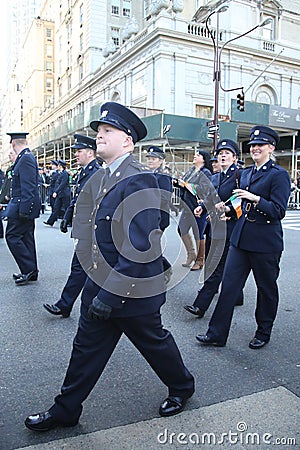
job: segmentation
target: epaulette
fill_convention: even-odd
[[[130,163],[132,167],[137,168],[140,172],[141,170],[143,171],[152,172],[148,167],[138,161],[134,159]]]

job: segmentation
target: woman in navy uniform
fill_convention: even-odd
[[[228,252],[231,235],[237,219],[236,217],[220,217],[212,211],[210,215],[211,225],[209,238],[211,242],[210,249],[205,267],[205,279],[203,287],[199,291],[193,305],[186,305],[184,308],[189,312],[200,318],[202,318],[213,300],[214,296],[218,291],[222,278],[225,263]],[[220,201],[225,202],[231,197],[233,190],[239,187],[240,172],[236,164],[239,152],[237,143],[229,139],[222,139],[217,145],[215,153],[220,167],[220,172],[213,175],[211,181],[215,189],[214,196],[211,200],[213,208],[218,208]],[[206,213],[206,201],[204,204],[196,208],[198,216]],[[242,293],[238,300],[238,304],[242,304],[243,300]],[[226,226],[226,237],[223,233]],[[217,222],[222,219],[224,222]]]
[[[212,169],[210,160],[210,156],[205,150],[197,150],[193,159],[193,166],[182,176],[182,181],[193,185],[198,193],[193,195],[188,189],[182,186],[181,180],[174,182],[175,186],[178,185],[181,187],[182,211],[178,226],[178,232],[187,251],[187,260],[181,265],[188,268],[194,260],[191,270],[201,270],[204,264],[205,254],[205,241],[204,232],[207,224],[205,216],[196,219],[194,215],[194,210],[198,205],[199,200],[205,196],[210,189],[210,181],[212,174]],[[196,243],[196,253],[195,251],[192,239],[189,233],[191,227]]]
[[[79,195],[84,185],[100,168],[100,166],[96,158],[96,140],[86,135],[75,134],[76,143],[70,147],[75,150],[75,155],[77,159],[77,163],[81,168],[77,174],[74,195],[66,211],[63,219],[60,224],[60,231],[67,234],[68,226],[72,226],[73,215],[76,202]],[[57,316],[69,317],[74,304],[82,289],[86,280],[87,275],[85,271],[78,260],[76,252],[74,252],[71,265],[71,271],[67,281],[63,289],[59,300],[54,304],[43,304],[44,308],[50,313]]]
[[[16,285],[24,285],[31,281],[36,281],[38,277],[38,272],[36,250],[34,233],[35,229],[35,218],[39,217],[41,204],[38,186],[38,168],[36,160],[29,148],[26,137],[28,133],[21,132],[19,133],[6,133],[11,137],[11,141],[12,148],[17,155],[14,163],[12,177],[12,184],[11,188],[12,196],[6,209],[5,216],[8,218],[6,230],[6,238],[7,244],[21,272],[13,274]]]
[[[69,176],[68,172],[66,170],[66,162],[62,160],[58,160],[58,167],[59,171],[52,196],[55,200],[53,210],[48,220],[43,222],[44,224],[49,226],[53,226],[55,222],[59,217],[62,211],[65,213],[70,203],[71,197],[70,193]]]
[[[279,298],[277,280],[279,273],[279,264],[283,248],[283,234],[281,222],[285,215],[290,191],[290,179],[287,171],[274,163],[271,156],[279,140],[278,134],[270,128],[263,126],[256,126],[251,129],[250,140],[250,153],[255,164],[242,171],[240,182],[240,188],[234,190],[238,198],[242,199],[242,215],[238,220],[231,235],[230,246],[224,269],[221,292],[207,331],[206,335],[198,335],[196,339],[204,345],[225,346],[230,329],[234,308],[241,290],[252,269],[257,289],[257,301],[255,315],[257,326],[255,334],[249,344],[250,349],[260,349],[269,342],[273,325],[277,311]],[[224,210],[230,214],[228,205],[224,205]]]
[[[58,167],[58,163],[56,160],[52,160],[51,163],[51,168],[50,183],[48,191],[48,198],[51,208],[52,213],[53,211],[55,200],[56,199],[52,196],[55,191],[56,180],[57,180],[59,174]]]
[[[92,212],[93,245],[92,245],[94,261],[91,267],[85,267],[93,280],[89,277],[83,290],[79,326],[73,345],[72,355],[60,395],[55,398],[55,403],[49,411],[30,416],[26,419],[25,424],[30,430],[47,431],[58,426],[73,426],[77,424],[82,411],[82,403],[87,398],[103,371],[123,333],[130,339],[169,390],[169,397],[160,405],[159,412],[163,417],[179,413],[184,409],[187,399],[194,394],[194,379],[184,364],[176,344],[170,332],[162,327],[160,308],[165,301],[165,287],[161,251],[160,209],[161,199],[160,189],[155,175],[135,160],[131,154],[135,143],[146,136],[147,130],[143,123],[132,111],[117,103],[109,102],[101,106],[99,120],[91,122],[90,126],[97,131],[97,151],[107,164],[106,174],[97,190],[98,194]],[[85,199],[85,194],[89,187],[98,177],[96,172],[84,187],[76,204],[76,214],[73,220],[79,221],[80,198]],[[82,238],[86,240],[86,219]],[[83,208],[88,204],[84,201]]]

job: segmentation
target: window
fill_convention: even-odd
[[[46,45],[46,53],[47,57],[52,57],[53,48],[52,45]]]
[[[52,30],[48,28],[46,28],[46,37],[49,39],[53,38],[52,37]]]
[[[116,47],[119,47],[120,43],[120,29],[115,27],[113,27],[111,28],[112,38],[114,43]]]
[[[81,34],[79,40],[79,51],[82,52],[83,50],[83,34]]]
[[[82,62],[79,66],[79,80],[80,82],[83,78],[83,64]]]
[[[118,15],[119,17],[120,13],[120,0],[112,0],[111,11],[113,16],[114,15]]]
[[[263,17],[263,20],[270,19],[272,19],[271,23],[268,24],[261,28],[262,32],[262,35],[263,39],[267,40],[272,41],[275,39],[275,18],[269,15]]]
[[[198,118],[212,118],[213,114],[213,112],[212,114],[213,108],[209,106],[207,106],[196,104],[195,107],[195,116]]]
[[[126,17],[130,17],[131,13],[131,1],[129,0],[123,0],[123,16]]]
[[[53,65],[51,61],[46,61],[46,72],[48,72],[52,73],[52,69]]]
[[[68,75],[68,90],[72,89],[71,88],[71,75],[72,74]]]
[[[83,20],[83,4],[80,5],[79,14],[79,20],[80,26],[82,26]]]
[[[46,78],[46,90],[48,91],[52,91],[52,79],[50,78]]]

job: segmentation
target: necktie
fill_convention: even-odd
[[[108,166],[105,170],[105,174],[103,180],[103,185],[105,185],[109,179],[110,177],[110,170]]]

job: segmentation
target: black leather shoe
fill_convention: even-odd
[[[44,224],[48,226],[52,226],[51,227],[54,225],[47,222],[48,221],[43,221],[43,225]]]
[[[35,271],[30,272],[27,274],[19,274],[21,275],[17,278],[14,278],[14,275],[19,275],[17,274],[13,274],[13,278],[15,279],[15,284],[18,285],[26,285],[30,282],[33,281],[37,281],[38,277],[38,271],[34,270]]]
[[[13,277],[14,280],[16,280],[22,277],[22,274],[20,273],[13,273],[12,277]]]
[[[196,338],[200,343],[205,345],[219,347],[224,347],[225,345],[225,344],[218,342],[211,338],[206,335],[197,335]]]
[[[183,411],[185,407],[188,398],[169,396],[160,406],[159,410],[159,414],[164,417],[172,416],[177,414]]]
[[[78,424],[78,420],[68,423],[63,423],[57,420],[51,415],[49,411],[44,412],[36,414],[37,415],[28,416],[25,421],[25,426],[31,430],[36,431],[48,431],[55,428],[59,426],[66,427],[70,427],[74,426]]]
[[[259,349],[265,346],[269,341],[265,341],[255,337],[250,341],[249,346],[249,348],[254,349]]]
[[[59,307],[54,304],[53,305],[47,304],[43,304],[43,307],[50,313],[54,315],[60,315],[65,318],[69,317],[70,315],[70,311],[65,310],[65,311],[60,309]]]
[[[204,316],[205,312],[205,311],[199,308],[192,305],[186,305],[185,304],[184,309],[192,314],[197,316],[198,318],[202,318]]]

